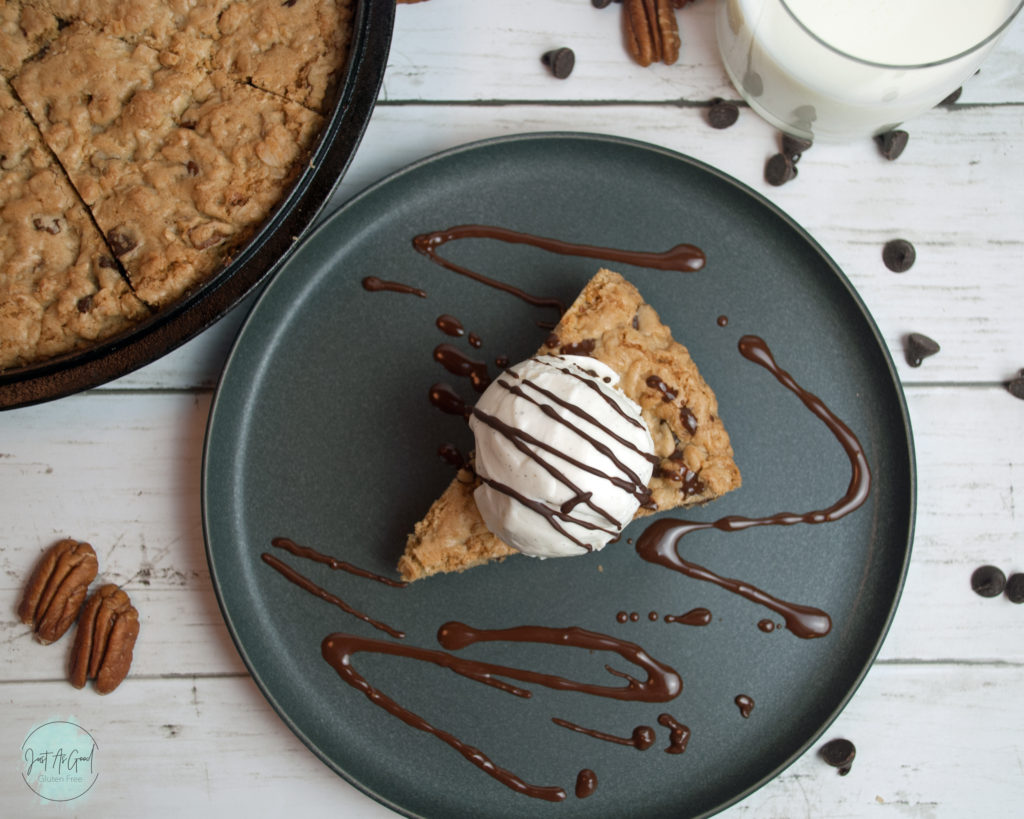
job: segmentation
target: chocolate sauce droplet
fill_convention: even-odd
[[[738,707],[743,718],[749,718],[750,715],[754,707],[754,702],[752,698],[744,694],[740,694],[735,697],[734,702]]]
[[[674,754],[681,754],[686,750],[691,734],[689,727],[679,722],[668,713],[663,713],[658,716],[658,723],[670,729],[670,739],[668,747],[665,748],[665,753]]]
[[[436,383],[430,387],[429,398],[431,404],[447,414],[459,415],[468,418],[470,411],[465,402],[454,390],[451,386],[445,383]]]
[[[699,607],[679,615],[665,615],[664,620],[666,622],[692,626],[706,626],[710,624],[712,620],[712,614],[707,608]]]
[[[478,392],[483,392],[491,382],[486,362],[473,359],[467,356],[451,344],[447,343],[442,343],[435,348],[433,355],[434,360],[440,363],[453,375],[468,377],[474,389]]]
[[[424,290],[397,282],[383,280],[375,276],[367,276],[362,281],[362,285],[365,290],[372,292],[389,291],[404,294],[415,295],[421,298],[426,298],[427,294]]]
[[[581,799],[589,797],[596,791],[598,784],[598,780],[595,772],[589,769],[583,769],[578,772],[575,789],[575,795]]]
[[[717,323],[719,327],[726,327],[729,323],[729,318],[725,315],[720,315],[717,319]]]
[[[438,450],[439,457],[457,469],[461,469],[466,466],[466,461],[460,450],[454,444],[446,443],[440,446]]]
[[[775,631],[775,623],[770,619],[765,618],[759,621],[757,625],[762,632],[769,633]]]
[[[444,333],[449,336],[456,337],[461,337],[465,332],[463,325],[456,317],[447,314],[443,314],[436,319],[436,326]]]

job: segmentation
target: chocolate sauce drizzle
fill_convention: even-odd
[[[706,626],[710,624],[712,620],[712,613],[707,608],[699,607],[679,615],[664,615],[664,622],[675,623],[691,626]]]
[[[347,613],[398,639],[404,638],[404,633],[384,623],[374,619],[351,606],[342,599],[327,591],[270,553],[265,552],[260,555],[262,560],[277,571],[288,580],[301,588],[317,597],[338,607]]]
[[[802,388],[789,373],[779,367],[766,343],[758,336],[746,335],[740,339],[739,350],[744,357],[768,370],[781,384],[798,396],[803,404],[828,427],[843,447],[850,461],[852,476],[845,494],[828,508],[799,514],[785,512],[761,518],[729,516],[710,522],[698,522],[669,519],[656,520],[637,538],[636,551],[643,559],[676,570],[687,576],[710,582],[769,608],[784,618],[787,628],[800,638],[822,637],[831,631],[831,620],[827,613],[818,609],[784,601],[742,581],[722,577],[705,568],[685,560],[679,553],[679,540],[691,532],[713,528],[725,532],[736,532],[755,527],[772,525],[819,524],[837,520],[860,507],[869,495],[871,482],[870,471],[864,449],[850,428],[816,396]]]
[[[552,722],[559,726],[600,740],[633,747],[641,751],[646,750],[654,744],[656,737],[655,731],[651,726],[641,725],[636,727],[629,737],[621,737],[596,730],[583,727],[564,719],[553,717]]]
[[[429,391],[429,400],[433,406],[448,414],[461,415],[468,420],[470,409],[466,403],[451,386],[442,382],[433,384]]]
[[[421,298],[426,298],[427,294],[424,290],[398,282],[383,280],[375,276],[367,276],[362,281],[362,285],[365,290],[372,292],[389,291],[404,294],[415,295]]]
[[[321,644],[322,655],[345,682],[361,692],[372,702],[411,726],[441,739],[473,764],[509,788],[531,797],[556,802],[566,799],[566,791],[559,787],[533,785],[495,763],[480,750],[428,722],[374,687],[353,668],[353,656],[361,652],[385,654],[433,663],[470,679],[521,697],[532,696],[529,691],[497,678],[503,677],[544,686],[558,691],[572,691],[621,700],[664,702],[676,697],[682,689],[682,679],[672,668],[652,658],[638,645],[599,633],[572,627],[562,629],[538,626],[522,626],[504,629],[476,629],[460,622],[448,622],[438,630],[438,641],[447,651],[431,650],[405,644],[341,633],[330,634]],[[608,673],[627,681],[622,686],[600,686],[542,673],[463,658],[449,653],[475,643],[491,641],[531,642],[583,648],[592,651],[611,651],[647,672],[647,678],[642,680],[606,665]]]
[[[366,579],[370,579],[392,587],[403,588],[407,586],[408,582],[395,580],[358,567],[348,562],[337,559],[306,546],[301,545],[288,538],[282,537],[275,537],[270,541],[273,546],[287,551],[296,556],[326,565],[335,570],[341,570]]]
[[[452,344],[442,343],[436,347],[432,357],[454,375],[468,377],[474,389],[478,392],[483,392],[491,382],[486,362],[470,358]]]
[[[486,238],[516,244],[526,244],[554,253],[594,258],[651,268],[689,273],[702,269],[705,263],[705,255],[701,249],[691,244],[680,244],[663,252],[630,251],[569,242],[534,235],[494,226],[467,224],[416,236],[412,241],[415,249],[446,269],[517,297],[534,306],[555,308],[564,313],[565,305],[557,299],[537,297],[511,285],[488,277],[452,262],[440,256],[437,250],[449,241],[470,238]]]
[[[663,713],[658,716],[658,723],[670,729],[670,741],[668,747],[665,748],[665,753],[674,754],[681,754],[686,750],[691,734],[689,727],[679,722],[668,713]]]

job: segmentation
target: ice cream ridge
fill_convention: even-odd
[[[542,355],[508,369],[488,387],[473,410],[470,421],[475,440],[475,470],[480,482],[473,497],[487,528],[509,546],[525,554],[542,558],[568,556],[599,550],[620,533],[642,504],[652,506],[651,490],[646,486],[659,459],[639,406],[615,387],[620,377],[604,363],[583,356]]]
[[[469,418],[477,450],[410,532],[397,567],[404,581],[413,581],[439,573],[458,572],[521,553],[541,557],[582,555],[605,547],[635,517],[708,502],[741,485],[740,475],[715,397],[688,352],[631,283],[617,273],[602,269],[590,280],[534,356],[499,375],[481,397]]]

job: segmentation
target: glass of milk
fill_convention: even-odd
[[[719,0],[716,15],[718,45],[732,82],[755,111],[778,129],[801,138],[835,140],[880,134],[941,102],[973,73],[1024,4],[1024,0]]]

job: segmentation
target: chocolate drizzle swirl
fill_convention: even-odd
[[[663,252],[630,251],[568,242],[494,226],[467,224],[416,236],[412,241],[415,249],[446,269],[517,297],[534,306],[555,308],[564,313],[565,305],[557,299],[537,297],[511,285],[488,277],[447,260],[439,255],[438,249],[449,241],[470,238],[485,238],[516,244],[525,244],[555,253],[593,258],[664,270],[671,270],[687,273],[699,271],[705,265],[705,255],[701,249],[691,244],[679,244]]]
[[[377,689],[355,670],[352,659],[360,652],[385,654],[433,663],[470,679],[521,697],[532,696],[529,691],[497,678],[502,677],[540,685],[560,691],[572,691],[620,700],[663,702],[676,697],[682,689],[682,679],[672,668],[652,658],[638,645],[606,635],[577,628],[556,628],[537,626],[522,626],[504,629],[476,629],[460,622],[449,622],[440,627],[437,637],[445,651],[420,648],[406,644],[342,633],[330,634],[321,644],[322,656],[347,684],[360,691],[372,702],[412,727],[432,735],[443,741],[480,769],[511,789],[531,797],[556,802],[566,799],[566,791],[561,787],[531,785],[510,771],[497,765],[480,750],[430,723]],[[458,657],[451,653],[474,643],[490,641],[532,642],[583,648],[592,651],[611,651],[647,672],[647,678],[642,680],[606,665],[609,673],[626,681],[624,686],[605,686],[579,682],[558,676]]]
[[[711,582],[771,609],[784,618],[787,628],[800,638],[824,637],[831,629],[831,620],[827,613],[818,609],[784,601],[742,581],[722,577],[707,569],[685,560],[679,552],[679,541],[690,532],[715,528],[724,532],[736,532],[756,527],[773,525],[818,524],[836,520],[854,511],[865,502],[870,492],[871,478],[865,451],[855,435],[844,422],[829,409],[821,399],[801,387],[792,376],[778,365],[767,344],[758,336],[746,335],[739,340],[739,351],[745,358],[765,368],[785,387],[795,394],[812,413],[823,421],[844,448],[851,465],[851,478],[845,494],[828,508],[799,514],[785,512],[758,518],[729,516],[710,522],[697,522],[668,519],[655,520],[637,539],[636,551],[643,559],[678,571],[690,577]]]
[[[383,280],[375,276],[367,276],[362,281],[362,285],[365,290],[372,292],[376,292],[387,291],[411,295],[415,295],[421,298],[427,298],[427,294],[424,290],[398,282]]]

